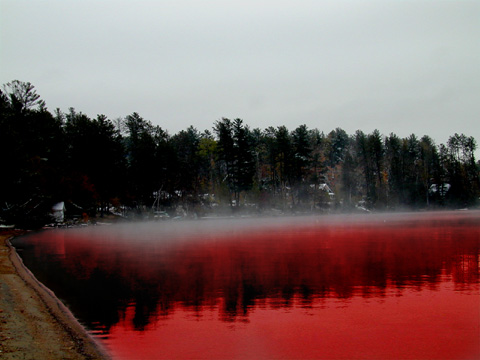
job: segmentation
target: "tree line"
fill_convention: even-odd
[[[5,221],[34,220],[46,214],[54,202],[65,201],[73,214],[103,215],[113,209],[124,213],[145,215],[165,212],[171,215],[200,216],[215,212],[313,212],[425,209],[474,206],[478,203],[480,192],[480,163],[475,160],[476,140],[461,133],[452,135],[446,144],[437,145],[427,134],[420,138],[413,134],[403,139],[392,133],[385,137],[377,129],[368,135],[360,130],[350,135],[339,127],[326,134],[303,124],[291,131],[284,126],[251,129],[242,119],[223,118],[214,122],[212,129],[201,132],[192,126],[173,135],[135,112],[123,118],[109,119],[103,115],[91,118],[73,108],[64,113],[58,109],[50,112],[32,84],[15,80],[4,85],[0,91],[0,153],[2,170],[0,194],[1,218]]]

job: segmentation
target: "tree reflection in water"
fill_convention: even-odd
[[[188,311],[200,320],[205,312],[217,311],[222,322],[248,322],[250,313],[256,309],[320,308],[327,299],[347,300],[356,297],[380,299],[391,296],[402,296],[405,290],[438,289],[442,282],[449,281],[455,283],[455,290],[479,293],[479,212],[385,216],[378,218],[299,218],[268,221],[237,220],[221,221],[201,221],[194,223],[163,223],[49,231],[18,239],[15,244],[20,249],[25,263],[39,279],[56,293],[89,328],[108,334],[112,326],[125,320],[127,309],[134,309],[131,327],[140,332],[151,324],[170,318],[177,310]]]

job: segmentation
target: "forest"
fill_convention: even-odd
[[[476,139],[463,134],[452,134],[446,144],[437,144],[427,135],[402,138],[393,133],[384,136],[377,130],[367,134],[360,130],[350,135],[339,127],[327,133],[301,125],[291,131],[285,127],[251,128],[241,119],[222,118],[213,122],[212,129],[201,132],[192,126],[173,135],[135,112],[122,118],[110,119],[103,115],[91,118],[71,107],[66,113],[57,108],[51,113],[32,84],[15,80],[4,85],[0,91],[0,153],[2,170],[0,192],[0,218],[2,222],[29,226],[42,225],[49,222],[49,215],[54,204],[64,201],[67,218],[98,218],[114,214],[119,217],[138,219],[189,218],[223,215],[269,215],[319,213],[454,209],[478,206],[480,193],[480,163],[475,160]]]

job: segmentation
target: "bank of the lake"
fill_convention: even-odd
[[[23,234],[21,231],[9,230],[0,231],[0,358],[5,359],[54,359],[108,359],[107,355],[79,323],[71,313],[55,296],[52,292],[39,283],[23,263],[9,242],[12,237]]]

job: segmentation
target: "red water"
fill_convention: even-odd
[[[306,309],[294,303],[291,308],[280,309],[266,305],[255,309],[248,317],[248,321],[230,324],[219,321],[218,309],[204,308],[200,319],[193,313],[184,309],[178,310],[171,316],[155,323],[142,332],[132,331],[131,325],[134,308],[128,307],[124,320],[111,329],[108,342],[116,359],[136,359],[141,357],[147,359],[190,359],[194,358],[211,359],[243,358],[250,359],[405,359],[476,359],[479,354],[479,323],[478,296],[456,294],[449,285],[443,285],[438,290],[406,291],[400,296],[391,296],[385,299],[366,299],[357,297],[348,301],[328,300],[318,306]]]
[[[115,359],[228,359],[232,358],[259,359],[480,359],[480,291],[479,286],[480,212],[386,216],[375,218],[322,218],[284,219],[266,223],[241,220],[223,222],[221,227],[212,227],[203,223],[111,228],[79,231],[47,232],[26,239],[33,248],[30,256],[28,246],[23,250],[25,262],[39,269],[48,287],[55,288],[80,318],[107,347]],[[51,264],[46,271],[38,262]]]

